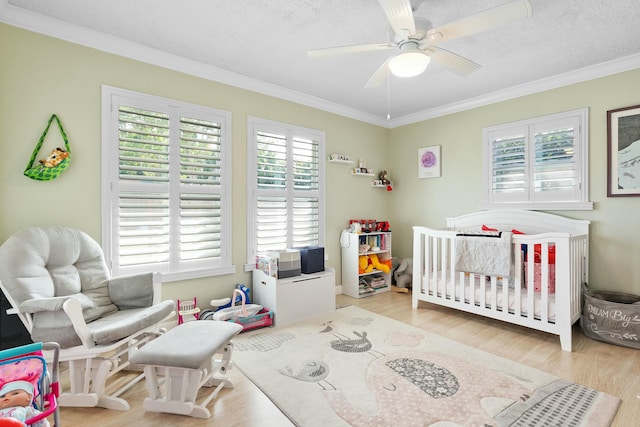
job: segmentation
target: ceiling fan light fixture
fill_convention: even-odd
[[[391,59],[388,66],[392,74],[398,77],[413,77],[423,73],[426,69],[430,61],[430,57],[424,53],[418,50],[411,51],[402,53]]]

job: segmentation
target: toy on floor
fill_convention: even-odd
[[[397,292],[408,292],[412,286],[413,264],[413,260],[410,258],[405,258],[403,259],[395,259],[393,263],[398,265],[393,271],[393,281],[395,284]]]
[[[31,405],[34,395],[34,385],[27,381],[13,381],[5,384],[0,390],[0,417],[5,418],[13,418],[24,422],[41,414],[42,413]],[[44,419],[34,423],[34,426],[49,427],[48,421]]]
[[[243,284],[237,284],[233,292],[232,298],[212,299],[210,304],[216,309],[208,310],[204,310],[200,318],[202,320],[210,320],[234,322],[241,325],[244,331],[271,326],[273,325],[273,312],[258,304],[251,304],[250,295],[250,289]]]
[[[244,300],[246,304],[251,304],[250,293],[250,289],[243,284],[236,284],[234,289],[241,291],[244,297],[239,293],[233,293],[234,303],[237,304],[241,303]],[[225,298],[221,299],[211,300],[211,306],[217,307],[216,311],[230,307],[232,305],[231,298]],[[219,305],[218,304],[223,301],[228,301]]]
[[[39,342],[0,351],[0,426],[14,426],[51,427],[47,417],[52,416],[55,427],[60,427],[59,405],[56,399],[59,395],[58,364],[60,348],[58,344],[50,342],[46,343]],[[49,363],[49,369],[42,351],[48,351],[52,359]]]
[[[228,297],[217,299],[213,299],[210,301],[211,309],[207,309],[203,310],[199,317],[202,320],[212,320],[214,313],[220,310],[231,307],[232,303],[232,298]],[[243,284],[236,284],[234,288],[241,291],[244,295],[245,303],[251,303],[250,294],[250,289]],[[234,296],[234,302],[236,305],[242,303],[242,297],[239,293]]]
[[[211,319],[221,321],[232,320],[240,318],[245,318],[256,314],[264,308],[260,305],[256,304],[247,304],[245,294],[242,289],[236,288],[233,293],[231,306],[218,309],[213,315]],[[235,304],[239,295],[241,303],[238,307]]]
[[[178,312],[178,324],[190,321],[198,320],[200,311],[196,304],[196,296],[192,299],[194,300],[184,301],[177,300]]]

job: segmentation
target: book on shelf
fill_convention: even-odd
[[[377,276],[371,276],[364,279],[367,284],[367,286],[373,289],[378,289],[386,287],[386,282],[384,278],[385,277]]]
[[[378,234],[374,235],[365,235],[363,240],[365,244],[372,248],[376,247],[382,250],[386,250],[387,245],[386,238],[387,236],[384,234]]]

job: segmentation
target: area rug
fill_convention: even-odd
[[[398,321],[352,306],[282,328],[267,328],[241,334],[234,341],[233,363],[255,384],[298,426],[438,426],[586,426],[591,427],[610,426],[620,402],[618,398],[487,353]]]

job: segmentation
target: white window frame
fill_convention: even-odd
[[[482,209],[499,209],[503,208],[546,210],[593,210],[593,204],[589,200],[588,149],[588,108],[584,108],[545,116],[483,128],[483,192]],[[552,192],[535,192],[533,175],[535,162],[535,133],[543,130],[560,129],[570,126],[574,128],[574,142],[573,165],[575,169],[574,177],[576,181],[572,191]],[[525,141],[525,180],[527,188],[524,193],[510,194],[493,192],[493,172],[492,143],[498,138],[523,134]]]
[[[231,178],[231,113],[226,111],[104,85],[102,89],[102,246],[107,264],[113,275],[124,275],[150,271],[162,273],[162,282],[167,282],[235,273],[237,268],[232,264]],[[179,241],[178,220],[177,215],[170,216],[171,261],[137,266],[119,266],[117,260],[118,236],[118,206],[120,186],[119,178],[118,105],[141,108],[170,114],[176,117],[183,115],[194,118],[203,117],[221,124],[220,163],[220,185],[209,193],[220,197],[221,208],[220,213],[220,254],[214,262],[200,260],[176,262],[179,249],[176,243]],[[176,168],[171,169],[168,187],[169,201],[173,214],[180,201],[180,171]],[[173,142],[179,140],[180,132],[177,126],[170,128],[170,144],[177,150]]]
[[[318,246],[325,246],[325,133],[321,131],[249,116],[247,120],[248,171],[247,176],[247,260],[244,271],[251,271],[255,268],[257,234],[257,178],[257,136],[259,132],[269,132],[286,136],[289,144],[294,136],[298,136],[318,141],[318,189],[315,193],[319,199],[318,240]],[[292,185],[287,185],[287,199],[293,198]],[[291,235],[292,224],[288,224],[289,235]],[[289,171],[293,163],[288,161]]]

